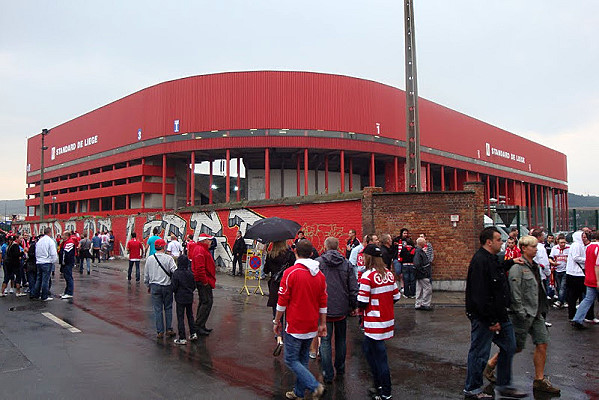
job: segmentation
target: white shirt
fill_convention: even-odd
[[[586,256],[586,247],[583,243],[581,238],[582,232],[578,231],[573,234],[573,242],[570,247],[567,262],[566,271],[567,275],[576,276],[586,276],[583,269],[585,264]]]
[[[179,257],[180,255],[183,251],[183,249],[180,243],[176,240],[173,240],[168,243],[167,247],[167,251],[175,257]]]
[[[537,251],[536,255],[533,259],[539,266],[542,272],[541,277],[544,281],[551,274],[549,261],[545,247],[543,243],[537,243]]]
[[[56,263],[58,260],[57,250],[55,241],[47,235],[43,235],[39,240],[36,245],[36,264]]]
[[[170,256],[162,252],[158,252],[147,258],[144,270],[144,282],[146,285],[155,284],[166,286],[171,285],[171,279],[160,266],[155,258],[158,258],[163,267],[172,274],[177,268],[173,258]]]
[[[566,265],[570,247],[567,245],[562,249],[560,249],[559,245],[555,245],[552,249],[550,255],[558,265],[555,268],[556,272],[566,272]]]

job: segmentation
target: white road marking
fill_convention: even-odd
[[[51,313],[47,312],[43,312],[42,315],[43,315],[49,319],[56,323],[62,327],[69,330],[72,333],[80,333],[81,331],[64,321],[57,317]]]

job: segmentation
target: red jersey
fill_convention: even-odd
[[[133,261],[137,261],[141,259],[141,256],[143,244],[136,238],[132,238],[132,239],[128,241],[126,248],[129,253],[129,260]]]
[[[507,260],[513,259],[516,258],[521,257],[521,253],[520,249],[516,246],[515,246],[512,248],[506,247],[504,259]]]
[[[597,288],[598,284],[594,266],[599,265],[599,242],[593,242],[586,247],[585,273],[585,280],[584,284],[589,287]]]
[[[387,268],[384,276],[372,269],[363,273],[360,279],[360,285],[357,300],[359,302],[368,304],[364,312],[364,331],[365,335],[375,340],[387,340],[394,336],[394,301],[399,300],[400,294],[393,274]]]
[[[317,336],[320,314],[327,314],[327,306],[326,278],[319,268],[319,262],[309,259],[297,259],[296,264],[284,271],[278,293],[277,311],[285,312],[287,325],[286,332],[298,339],[309,339]]]

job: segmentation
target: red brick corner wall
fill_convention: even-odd
[[[388,233],[394,236],[398,235],[401,228],[408,228],[414,241],[420,233],[425,232],[434,249],[433,281],[465,281],[469,262],[472,256],[479,247],[478,237],[484,225],[484,185],[478,181],[464,184],[464,190],[456,192],[387,193],[382,193],[381,188],[365,188],[362,206],[363,229],[366,234],[370,232],[379,234]],[[454,228],[451,221],[452,214],[460,217]]]

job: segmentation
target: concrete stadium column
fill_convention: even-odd
[[[344,193],[345,189],[345,157],[344,152],[342,149],[340,152],[340,185],[341,193]],[[350,171],[350,183],[351,181],[351,169]],[[351,164],[351,160],[350,158],[350,162]],[[351,193],[351,189],[350,187],[350,191]]]
[[[454,187],[454,191],[457,191],[458,189],[458,173],[457,168],[455,168],[453,169],[454,173],[453,175]]]
[[[485,201],[487,209],[487,214],[490,218],[491,217],[490,202],[491,193],[490,192],[490,177],[487,173],[486,180],[486,192]]]
[[[504,181],[505,196],[506,206],[508,203],[509,197],[508,182],[508,178],[505,178]]]
[[[532,216],[531,187],[530,188],[531,184],[529,183],[527,183],[527,203],[528,213],[527,211],[528,217],[528,226],[529,230],[532,225]]]
[[[237,184],[236,199],[239,203],[240,199],[241,188],[240,173],[241,159],[238,155],[237,160]]]
[[[328,181],[329,175],[328,177],[329,168],[329,164],[328,159],[329,161],[328,155],[325,155],[325,194],[328,194],[328,187],[329,179]]]
[[[431,172],[431,164],[429,163],[427,163],[426,171],[427,175],[427,191],[432,191],[433,187],[432,177]]]
[[[296,176],[297,192],[297,196],[299,196],[301,195],[300,176],[300,157],[299,153],[297,153],[296,158]]]
[[[167,168],[166,163],[167,163],[166,158],[166,154],[163,154],[162,159],[162,211],[166,211],[166,172]]]
[[[76,201],[76,207],[75,211],[76,213],[80,213],[80,201]],[[29,207],[27,207],[27,211],[29,214]]]
[[[534,226],[537,227],[539,226],[538,211],[538,185],[533,185],[534,197]]]
[[[230,149],[226,149],[226,182],[225,186],[226,194],[226,203],[230,202]]]
[[[353,190],[353,157],[349,157],[349,161],[348,170],[349,174],[348,175],[348,188],[349,192],[352,192]]]
[[[556,207],[555,196],[555,192],[554,188],[550,188],[551,194],[551,203],[552,213],[551,218],[553,222],[552,221],[552,225],[553,231],[557,231],[556,226],[557,221],[556,220]]]
[[[541,225],[547,228],[546,219],[546,214],[545,209],[546,211],[545,202],[545,197],[546,199],[545,193],[545,189],[544,185],[539,187],[540,191],[541,200],[540,203],[540,209],[541,217],[540,219]]]
[[[441,191],[445,191],[445,171],[444,166],[441,166]]]
[[[470,178],[469,175],[469,171],[467,170],[466,169],[465,174],[466,178],[465,179],[466,182],[469,182]]]
[[[191,151],[191,156],[190,165],[191,163],[190,172],[190,204],[191,206],[195,206],[195,157],[195,151]]]
[[[112,196],[111,201],[112,204],[110,205],[112,206],[111,210],[114,211],[115,209],[115,196]],[[68,208],[68,205],[67,206]]]
[[[569,223],[569,203],[568,194],[567,190],[564,190],[564,195],[565,205],[564,209],[565,213],[565,222],[566,230],[570,230]],[[572,230],[576,230],[577,228],[576,226],[572,227],[575,228]]]
[[[145,180],[145,158],[142,158],[141,161],[142,169],[141,184],[142,182],[141,204],[141,208],[144,209],[145,207],[145,190],[144,186]],[[89,210],[89,202],[88,204],[88,212]]]
[[[371,187],[375,187],[376,183],[375,182],[375,158],[374,153],[371,153],[370,160],[370,166],[369,170],[370,180],[370,185]]]
[[[394,184],[395,192],[399,192],[399,167],[398,158],[396,155],[394,158]]]
[[[306,147],[304,150],[304,196],[308,195],[309,194],[308,175],[308,168],[309,164],[308,155],[308,150]]]
[[[213,202],[213,161],[211,157],[209,160],[209,204],[212,204]]]
[[[265,150],[265,199],[270,199],[270,163],[269,150],[267,147]]]
[[[499,204],[500,188],[500,180],[499,176],[497,176],[495,177],[496,183],[496,194],[497,204]]]
[[[126,196],[126,209],[130,209],[130,196],[128,193]]]
[[[91,201],[89,198],[87,201],[87,211],[89,214],[90,210]]]

